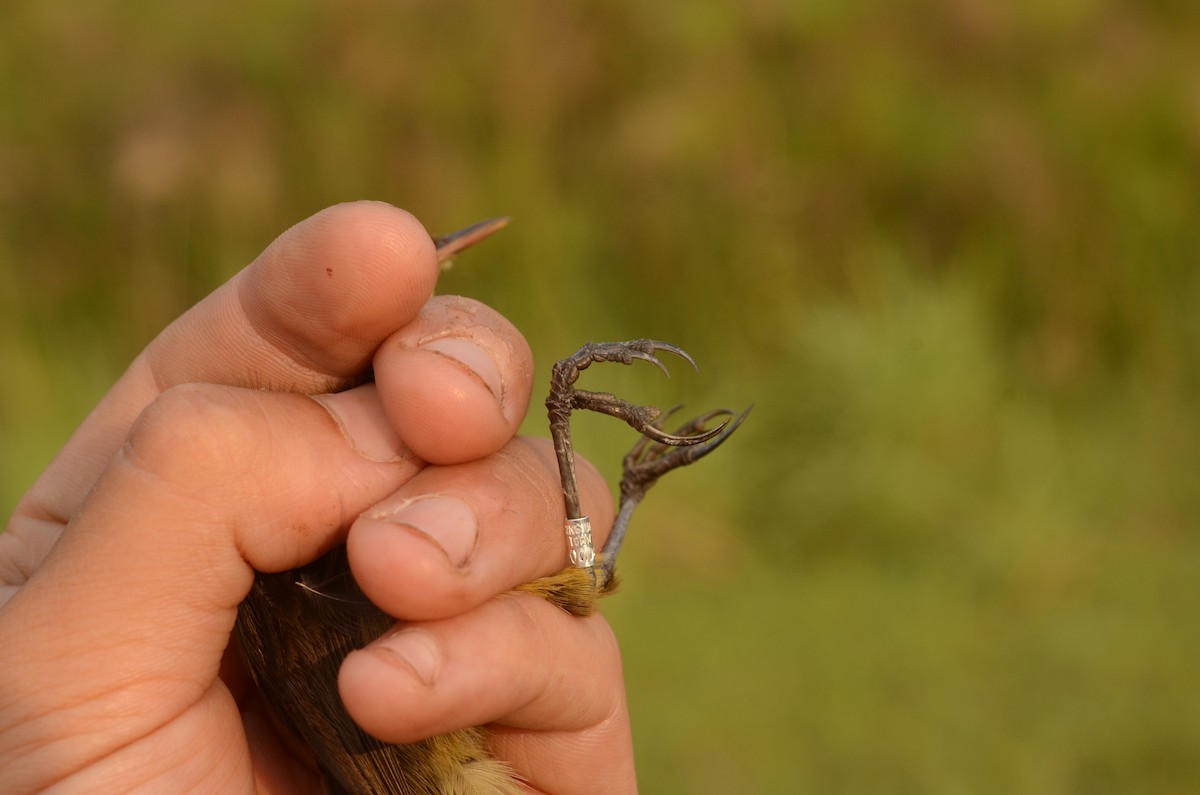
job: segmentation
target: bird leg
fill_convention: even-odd
[[[546,404],[562,485],[566,517],[565,529],[570,545],[573,566],[589,571],[600,594],[611,590],[615,572],[615,561],[622,544],[634,509],[663,474],[702,458],[723,443],[744,420],[750,409],[735,417],[731,410],[719,409],[694,417],[673,432],[665,431],[659,422],[663,415],[657,407],[636,405],[610,394],[579,389],[574,386],[581,372],[595,362],[616,362],[628,365],[639,359],[651,363],[669,376],[669,371],[656,354],[663,351],[675,354],[696,368],[696,363],[685,350],[664,342],[642,339],[625,342],[588,343],[554,366]],[[580,506],[573,447],[570,432],[570,414],[576,410],[594,411],[621,419],[643,436],[624,459],[620,504],[612,532],[597,560],[591,551],[590,528]],[[705,427],[718,417],[724,420],[714,428]]]

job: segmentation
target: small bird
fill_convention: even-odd
[[[487,730],[474,727],[402,746],[381,742],[360,729],[344,710],[336,684],[340,664],[349,652],[367,645],[395,626],[396,620],[368,601],[351,576],[344,546],[337,547],[307,566],[279,573],[257,573],[251,591],[239,607],[235,631],[250,674],[274,712],[295,738],[312,749],[330,795],[515,795],[521,792],[510,766],[489,756]],[[589,343],[554,366],[546,405],[564,496],[565,529],[571,565],[558,573],[518,587],[582,617],[594,613],[599,599],[616,589],[615,562],[634,510],[661,475],[702,458],[723,443],[748,415],[721,409],[699,415],[669,434],[660,426],[665,417],[656,407],[634,405],[611,394],[574,388],[581,372],[593,363],[646,361],[667,372],[657,353],[669,352],[696,366],[686,351],[667,343],[644,339],[625,342]],[[590,410],[622,419],[642,436],[625,458],[618,511],[609,540],[598,554],[593,549],[587,517],[581,514],[569,422],[574,410]],[[485,221],[434,240],[441,262],[506,225],[507,218]]]

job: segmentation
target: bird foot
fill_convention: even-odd
[[[623,542],[633,510],[660,477],[673,469],[695,462],[720,446],[745,419],[750,409],[738,415],[727,409],[713,410],[693,418],[669,433],[660,422],[676,411],[678,407],[664,414],[658,407],[637,405],[608,393],[579,389],[574,386],[582,371],[594,363],[615,362],[628,365],[638,360],[649,362],[669,376],[669,370],[657,356],[658,352],[668,352],[680,357],[697,369],[694,359],[682,349],[661,341],[641,339],[625,342],[587,343],[571,356],[555,364],[551,379],[551,389],[546,401],[552,437],[560,471],[573,564],[581,568],[599,567],[598,585],[603,590],[613,576],[616,557]],[[642,436],[624,460],[620,503],[614,527],[597,563],[591,549],[590,532],[580,507],[569,421],[571,413],[577,410],[594,411],[623,420]],[[712,421],[724,418],[716,427],[707,428]]]

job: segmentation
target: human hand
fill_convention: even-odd
[[[385,637],[344,661],[339,684],[347,709],[364,728],[388,742],[405,742],[467,726],[492,724],[494,754],[510,763],[535,792],[616,792],[636,789],[617,643],[602,617],[575,618],[530,595],[506,593],[514,586],[565,567],[561,498],[553,452],[546,442],[513,437],[530,399],[532,365],[528,345],[506,320],[477,302],[430,296],[437,273],[431,240],[414,218],[383,204],[351,204],[328,209],[283,234],[249,267],[170,326],[139,356],[19,504],[0,542],[0,777],[4,791],[316,792],[321,784],[310,762],[277,733],[229,640],[238,606],[257,570],[280,571],[309,562],[345,537],[355,578],[376,604],[421,630]],[[613,517],[608,490],[593,469],[582,467],[580,485],[601,544]],[[376,382],[338,393],[370,365]]]

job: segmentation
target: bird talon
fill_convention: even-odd
[[[652,364],[669,377],[669,370],[655,354],[666,351],[678,356],[699,370],[695,360],[684,350],[668,343],[646,339],[624,342],[587,343],[571,356],[557,362],[553,369],[550,393],[546,400],[552,437],[558,462],[568,524],[583,517],[580,507],[569,421],[572,410],[589,410],[622,419],[642,435],[625,459],[617,520],[597,564],[603,570],[605,583],[612,577],[616,558],[633,510],[651,486],[665,473],[700,459],[724,442],[745,418],[749,410],[736,417],[730,410],[718,409],[695,417],[671,433],[663,429],[661,422],[680,408],[675,406],[665,414],[654,406],[640,406],[607,393],[576,389],[574,385],[583,370],[597,362],[615,362],[628,365],[639,359]],[[705,427],[716,417],[726,417],[719,426],[709,429]]]
[[[716,437],[723,431],[728,421],[719,426],[702,432],[687,434],[678,432],[674,433],[668,433],[653,425],[647,426],[642,432],[644,439],[673,447],[688,447],[703,443]]]
[[[645,433],[625,457],[623,463],[624,474],[622,482],[623,494],[627,483],[641,486],[644,493],[652,482],[670,470],[695,462],[720,446],[742,423],[752,409],[748,408],[738,416],[730,409],[716,409],[693,418],[667,436],[688,440],[683,445],[654,443],[652,437]],[[711,420],[722,416],[726,417],[718,426],[707,430],[702,430]]]
[[[558,362],[555,366],[556,376],[560,374],[571,384],[576,380],[580,372],[594,363],[607,362],[616,362],[630,365],[635,358],[649,362],[669,376],[669,369],[655,354],[661,351],[669,352],[681,358],[698,370],[695,360],[683,349],[671,344],[651,339],[639,339],[622,342],[587,343],[570,356]]]

